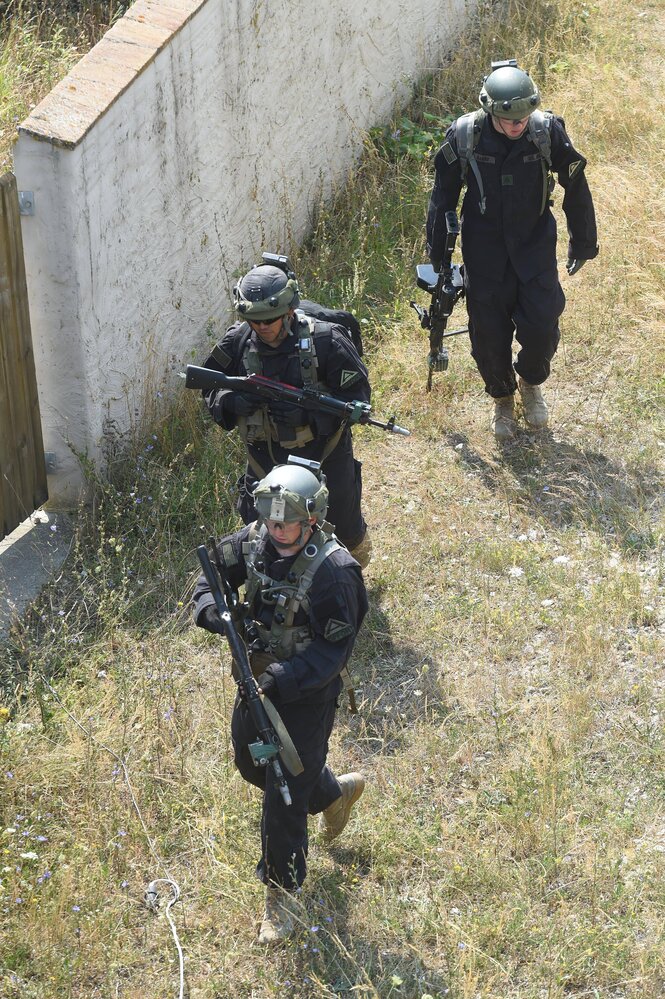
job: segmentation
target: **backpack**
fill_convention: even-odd
[[[478,183],[481,199],[479,206],[482,215],[486,211],[486,200],[481,175],[476,161],[475,152],[483,122],[487,113],[482,109],[464,115],[457,119],[456,140],[462,179],[465,183],[469,165]],[[554,115],[551,111],[542,112],[535,109],[528,118],[527,134],[540,154],[543,177],[543,196],[539,215],[542,215],[544,211],[554,187],[554,178],[550,175],[551,165],[551,126]],[[448,158],[444,150],[444,155]]]
[[[360,325],[355,316],[345,310],[336,310],[328,308],[309,300],[301,300],[298,307],[295,311],[301,314],[310,321],[310,328],[313,334],[313,321],[316,320],[340,326],[348,339],[352,342],[359,357],[363,357],[363,349]],[[239,350],[239,355],[246,360],[248,343],[251,335],[251,327],[245,322],[246,329],[240,341]],[[311,382],[307,371],[303,371],[304,385]],[[314,337],[312,337],[312,348],[315,358],[316,350],[314,343]],[[257,367],[255,373],[261,373]]]
[[[317,320],[342,326],[353,344],[359,356],[363,357],[363,349],[360,324],[356,317],[348,311],[328,308],[310,300],[302,299],[299,304],[298,310]]]

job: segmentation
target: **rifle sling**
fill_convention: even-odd
[[[279,754],[284,764],[292,776],[297,776],[304,771],[304,767],[294,744],[277,710],[268,697],[260,693],[260,698],[270,721],[281,743],[282,747]]]

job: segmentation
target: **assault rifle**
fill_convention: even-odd
[[[433,372],[447,370],[449,357],[448,352],[442,345],[442,340],[468,331],[468,325],[456,330],[445,332],[448,320],[457,301],[464,296],[463,274],[460,265],[452,265],[452,256],[460,229],[456,213],[450,210],[445,216],[447,234],[442,262],[438,274],[431,264],[418,265],[416,269],[418,287],[428,292],[431,296],[431,304],[429,310],[421,307],[414,301],[409,302],[418,315],[423,328],[429,330],[429,344],[427,392],[431,391]]]
[[[207,390],[219,388],[256,395],[263,399],[284,401],[311,411],[328,413],[354,424],[370,425],[394,433],[410,437],[410,431],[396,424],[394,416],[384,423],[371,417],[371,405],[361,401],[346,402],[307,386],[300,388],[256,374],[245,376],[228,376],[216,370],[188,364],[185,373],[185,388]]]
[[[284,802],[288,806],[293,803],[280,761],[281,756],[295,777],[302,769],[302,764],[278,714],[268,698],[262,699],[257,682],[252,672],[246,648],[235,624],[240,615],[238,598],[226,577],[213,540],[212,549],[216,564],[216,569],[212,566],[206,545],[197,546],[197,554],[224,628],[224,632],[238,671],[236,682],[245,700],[258,735],[257,741],[247,746],[256,767],[269,766]],[[224,589],[224,594],[220,586],[220,581]]]

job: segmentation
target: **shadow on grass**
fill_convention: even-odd
[[[363,766],[371,770],[377,756],[391,757],[400,753],[413,737],[414,727],[421,723],[441,725],[455,709],[449,702],[449,693],[440,663],[417,647],[403,641],[394,641],[390,631],[390,616],[381,609],[381,597],[385,589],[383,585],[369,585],[369,610],[358,638],[350,664],[350,670],[356,695],[357,713],[347,711],[346,695],[340,699],[341,710],[338,716],[343,723],[341,740],[363,759]]]
[[[514,441],[501,447],[499,461],[490,462],[472,448],[464,434],[453,432],[446,435],[450,447],[465,445],[458,453],[461,463],[477,476],[490,491],[506,494],[506,472],[513,478],[515,503],[531,516],[560,530],[572,526],[594,532],[607,539],[612,539],[627,553],[639,554],[653,549],[658,542],[652,526],[663,505],[665,477],[655,465],[645,465],[638,474],[599,451],[581,450],[570,443],[556,438],[549,430],[536,435],[520,432]]]
[[[298,996],[340,995],[361,993],[375,998],[400,995],[419,996],[428,993],[443,996],[451,981],[414,952],[400,928],[400,942],[395,941],[395,929],[381,919],[381,912],[375,912],[375,939],[370,939],[367,926],[364,932],[358,932],[356,896],[363,896],[363,881],[373,875],[372,852],[366,847],[354,848],[335,845],[329,849],[336,866],[310,884],[310,896],[307,901],[306,915],[311,921],[299,941],[300,946],[293,962],[294,986],[302,982]]]
[[[361,677],[371,675],[372,669],[378,658],[389,658],[395,655],[395,645],[391,633],[390,615],[382,609],[382,599],[387,589],[386,584],[378,584],[370,582],[367,587],[368,603],[368,610],[357,638],[352,657],[351,664],[354,674]]]

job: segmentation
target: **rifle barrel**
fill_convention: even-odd
[[[410,436],[411,432],[407,429],[396,424],[393,416],[387,422],[383,422],[370,418],[365,422],[368,424],[385,430],[389,432],[404,436]]]
[[[253,374],[249,376],[229,376],[217,370],[188,364],[184,375],[186,388],[199,389],[206,391],[217,388],[224,388],[273,400],[285,399],[296,405],[311,411],[325,412],[354,423],[369,424],[385,430],[410,437],[410,431],[395,424],[394,418],[384,422],[371,418],[371,406],[367,403],[356,401],[346,401],[308,387],[303,388],[272,380],[260,375]]]

